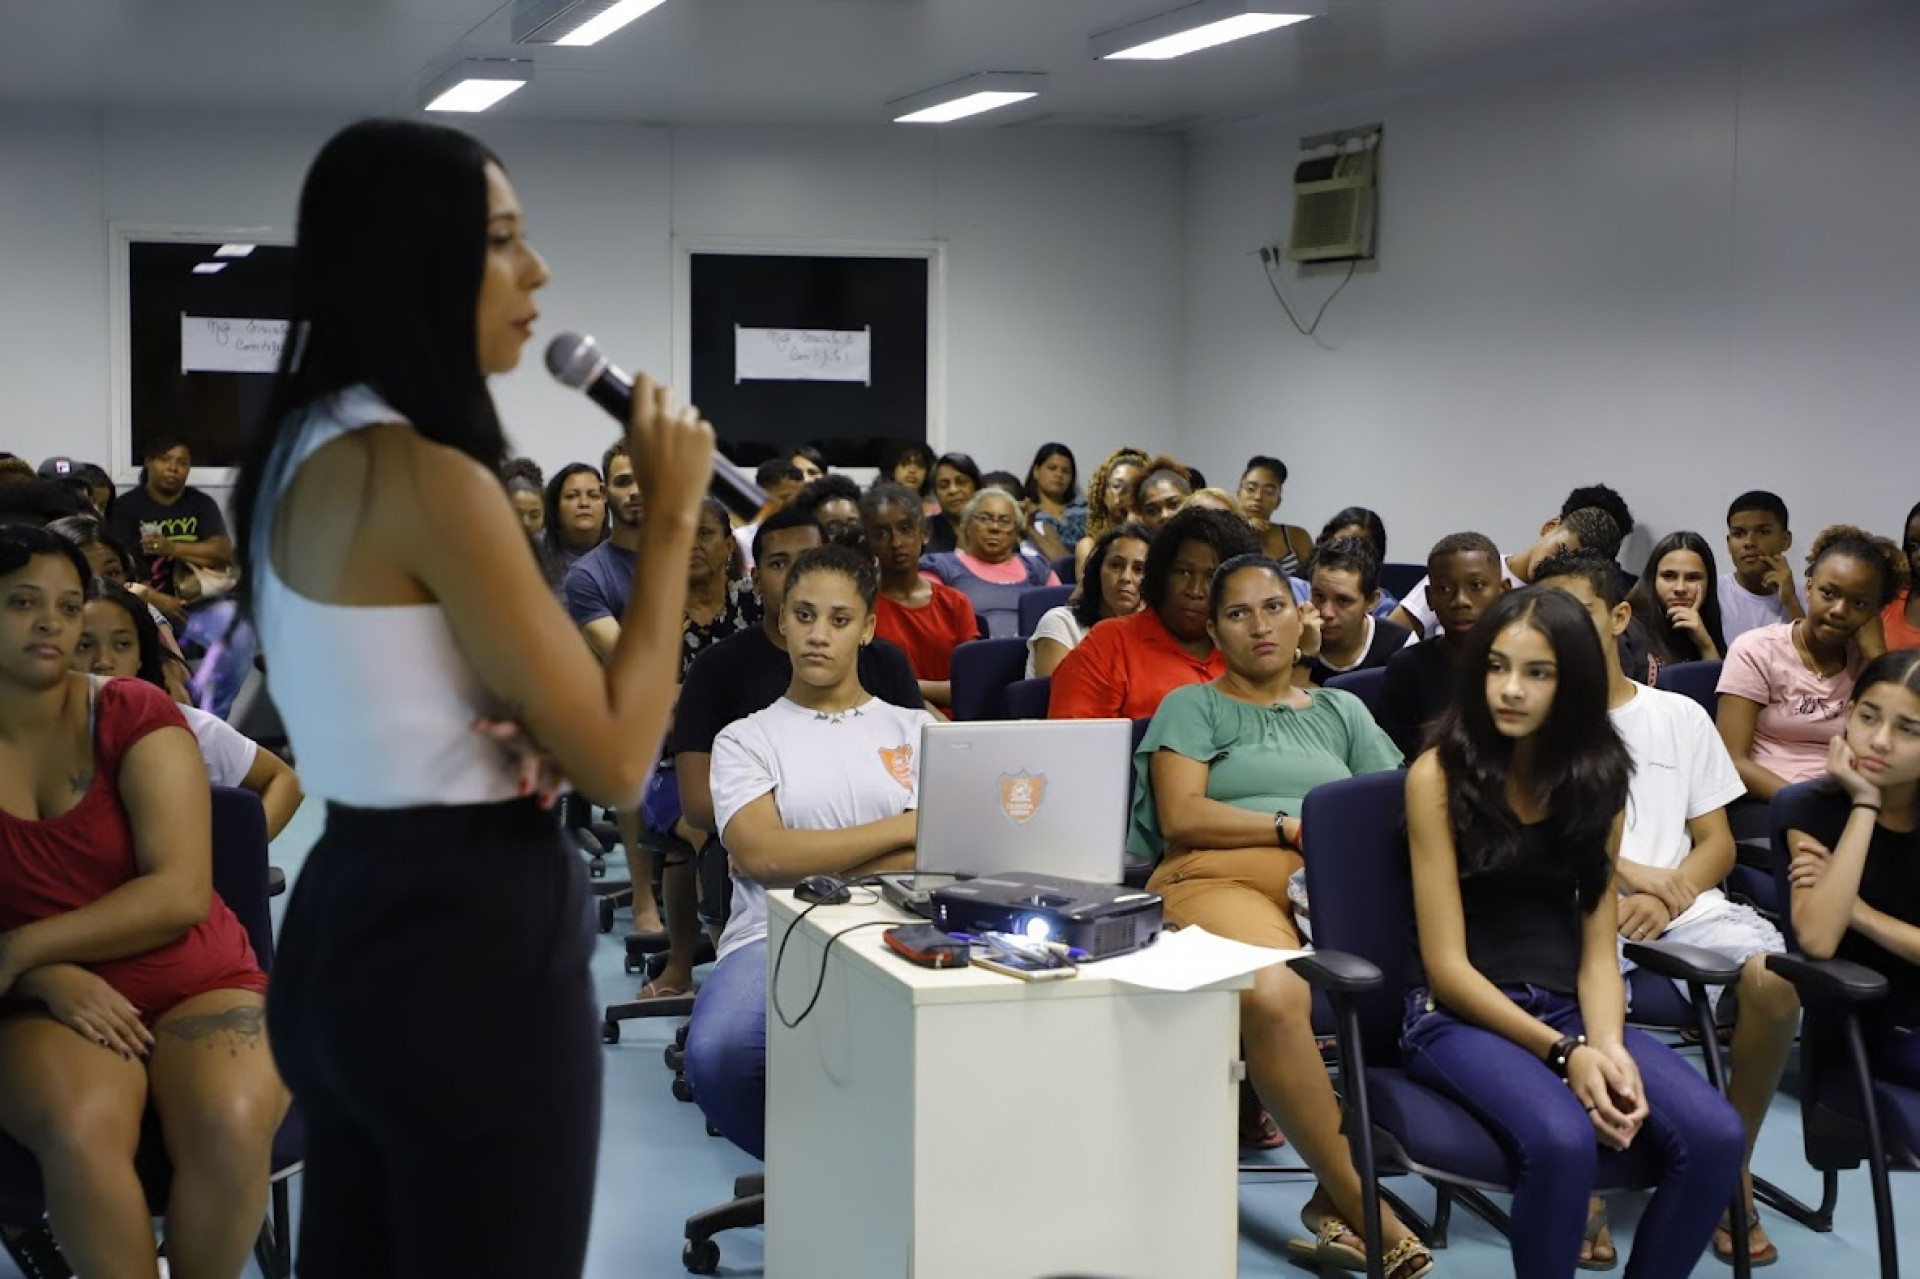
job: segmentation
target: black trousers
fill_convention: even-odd
[[[271,1045],[309,1133],[297,1270],[302,1279],[561,1278],[580,1275],[586,1253],[600,1129],[602,1064],[597,1010],[588,965],[595,940],[590,891],[580,859],[563,846],[556,820],[531,802],[377,811],[330,806],[325,833],[308,858],[288,908],[268,1001]]]

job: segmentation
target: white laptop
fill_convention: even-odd
[[[922,727],[916,867],[925,872],[983,875],[1019,871],[1108,884],[1122,883],[1132,756],[1131,722],[1121,719],[930,723]]]

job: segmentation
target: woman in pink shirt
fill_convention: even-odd
[[[977,616],[986,622],[990,638],[1017,636],[1019,596],[1032,587],[1060,584],[1046,560],[1018,553],[1024,522],[1017,501],[999,489],[982,489],[967,503],[960,527],[960,547],[956,551],[931,553],[921,558],[922,575],[958,590],[969,599]]]
[[[1739,635],[1730,645],[1719,682],[1718,729],[1751,795],[1766,801],[1785,786],[1824,775],[1829,741],[1842,730],[1848,701],[1860,671],[1874,654],[1863,649],[1860,633],[1907,585],[1909,565],[1896,544],[1852,526],[1836,525],[1821,532],[1808,555],[1806,616],[1799,620],[1759,627]]]

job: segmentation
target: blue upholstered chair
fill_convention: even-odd
[[[1050,678],[1043,677],[1016,681],[1005,690],[1004,707],[1007,718],[1016,720],[1027,719],[1042,720],[1047,718],[1050,693]]]
[[[265,815],[257,795],[243,789],[212,789],[212,876],[214,888],[245,928],[261,968],[271,974],[274,954],[268,887],[268,841]],[[0,1134],[0,1242],[30,1279],[62,1279],[71,1273],[54,1246],[44,1223],[45,1205],[37,1162],[26,1149]],[[255,1259],[268,1279],[287,1279],[292,1275],[289,1178],[301,1169],[304,1152],[304,1129],[297,1110],[290,1110],[273,1143],[269,1217],[255,1242]],[[150,1108],[135,1161],[150,1204],[158,1215],[167,1201],[172,1176],[157,1121]]]
[[[1324,687],[1349,692],[1360,699],[1366,706],[1369,712],[1377,717],[1378,707],[1386,683],[1386,669],[1382,666],[1340,674],[1330,679]]]
[[[1447,1208],[1454,1197],[1506,1234],[1509,1218],[1484,1192],[1511,1192],[1516,1174],[1510,1155],[1472,1114],[1449,1098],[1410,1079],[1402,1068],[1399,1043],[1414,935],[1412,886],[1405,826],[1404,772],[1373,774],[1322,785],[1307,795],[1302,815],[1308,846],[1305,860],[1317,950],[1292,965],[1314,987],[1327,993],[1334,1008],[1349,1135],[1362,1181],[1371,1276],[1380,1279],[1379,1179],[1382,1172],[1416,1172],[1443,1190],[1434,1223],[1421,1222],[1403,1202],[1393,1201],[1407,1224],[1444,1247]],[[1629,943],[1629,953],[1642,967],[1689,980],[1700,1028],[1710,1041],[1713,1030],[1705,988],[1737,981],[1738,966],[1705,951],[1667,943]],[[1637,1143],[1626,1152],[1601,1151],[1596,1194],[1653,1187],[1660,1172],[1648,1143]],[[1746,1273],[1744,1204],[1735,1196],[1736,1275]],[[1709,1075],[1717,1086],[1725,1086],[1717,1054],[1708,1054]]]
[[[1055,586],[1040,586],[1031,588],[1021,595],[1018,604],[1018,635],[1024,639],[1032,635],[1042,615],[1054,608],[1067,603],[1075,589],[1071,584]]]
[[[951,663],[952,711],[954,720],[995,720],[1005,718],[1004,693],[1007,688],[1024,677],[1027,655],[1026,641],[1016,636],[967,642],[954,647]]]

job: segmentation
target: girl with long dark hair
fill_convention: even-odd
[[[523,760],[473,726],[485,716],[508,721],[590,800],[618,809],[636,807],[672,704],[693,532],[711,464],[712,428],[646,376],[637,381],[628,439],[647,502],[631,610],[605,663],[596,661],[548,588],[498,475],[507,448],[486,379],[514,368],[531,333],[547,265],[528,243],[517,196],[500,162],[468,135],[404,121],[367,121],[340,131],[314,159],[300,197],[290,333],[262,427],[249,442],[234,500],[248,599],[269,658],[268,681],[312,793],[328,801],[327,829],[309,857],[287,911],[269,1009],[275,1054],[309,1128],[299,1260],[302,1277],[578,1275],[585,1253],[600,1121],[599,1015],[587,965],[594,942],[585,869],[524,779]],[[449,1025],[463,1027],[459,1070],[443,1072]],[[445,1230],[453,1218],[487,1222],[486,1230]]]
[[[1420,975],[1408,998],[1403,1043],[1409,1075],[1473,1111],[1512,1155],[1517,1168],[1511,1238],[1514,1274],[1529,1279],[1572,1274],[1578,1261],[1601,1144],[1619,1150],[1650,1142],[1664,1171],[1634,1237],[1629,1277],[1690,1275],[1738,1183],[1746,1137],[1738,1114],[1700,1075],[1652,1038],[1624,1028],[1624,988],[1616,958],[1617,903],[1612,884],[1632,761],[1608,714],[1608,672],[1596,629],[1584,608],[1566,593],[1527,587],[1501,596],[1465,638],[1455,699],[1438,726],[1436,744],[1413,763],[1406,787]]]
[[[1646,633],[1650,656],[1661,665],[1722,658],[1726,650],[1722,623],[1715,558],[1708,542],[1696,532],[1680,531],[1665,537],[1653,547],[1643,572],[1626,599]]]
[[[1141,592],[1152,534],[1142,525],[1128,521],[1103,533],[1086,559],[1086,577],[1068,602],[1042,613],[1028,642],[1027,678],[1048,677],[1097,623],[1108,618],[1128,616],[1140,610],[1143,603]]]

